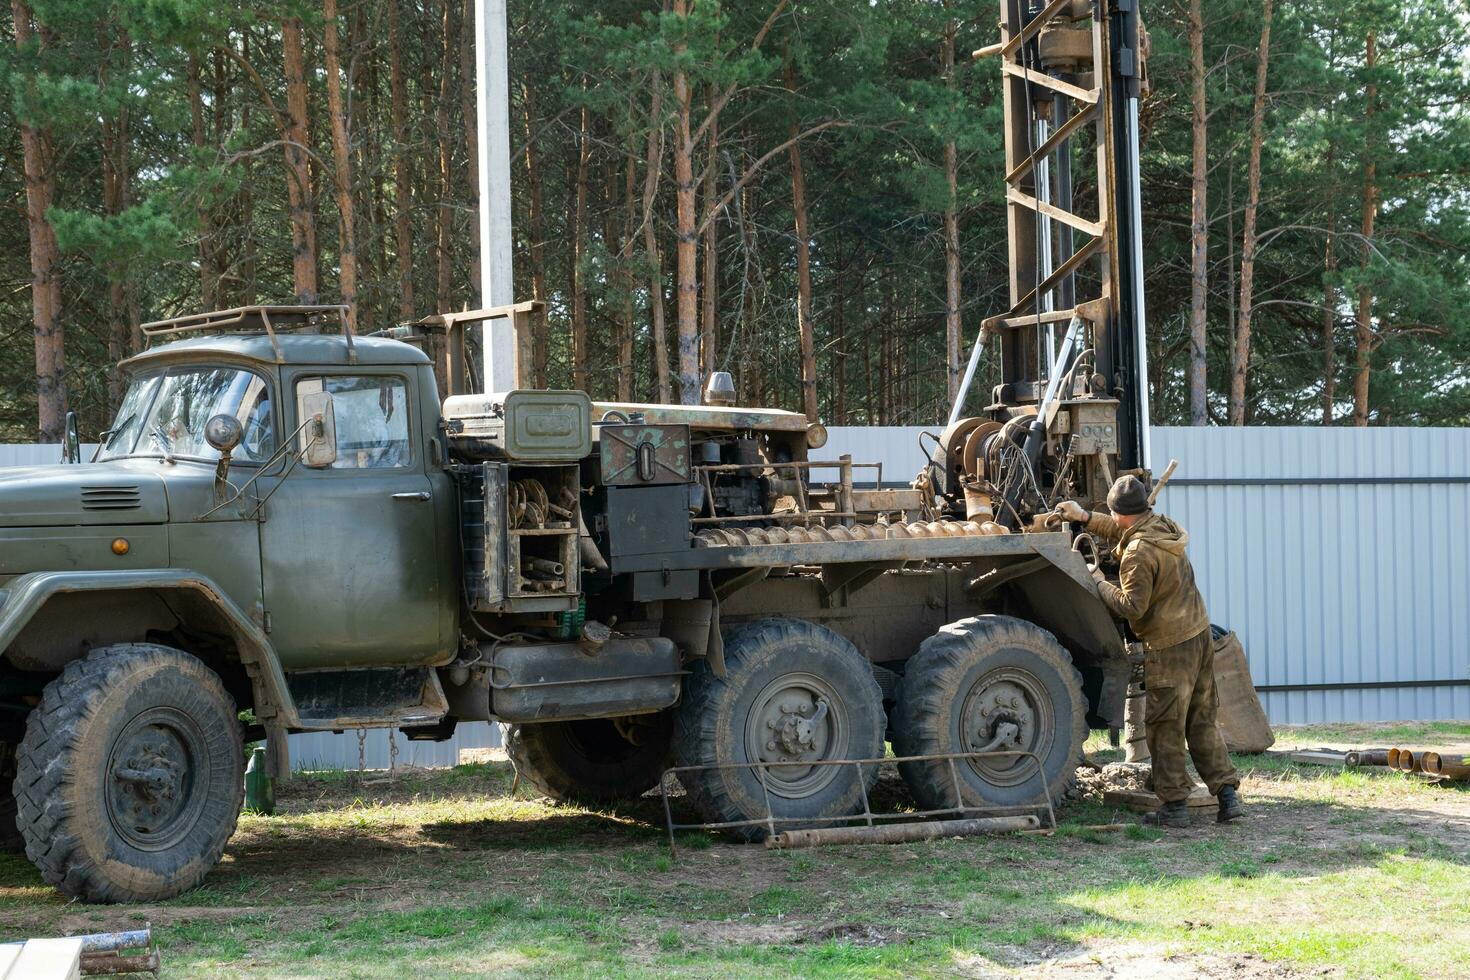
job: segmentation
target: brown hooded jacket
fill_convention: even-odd
[[[1097,588],[1108,610],[1127,620],[1147,650],[1158,650],[1189,640],[1209,627],[1209,618],[1186,552],[1188,534],[1170,518],[1151,512],[1125,532],[1108,515],[1093,513],[1087,525],[1088,531],[1118,543],[1114,553],[1120,564],[1120,587],[1102,581]]]

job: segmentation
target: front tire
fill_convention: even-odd
[[[798,620],[770,619],[740,626],[725,639],[725,677],[717,677],[706,660],[694,664],[675,714],[675,755],[679,766],[733,766],[678,774],[692,804],[709,823],[763,819],[766,815],[765,793],[756,770],[741,764],[754,762],[783,763],[764,768],[773,817],[802,819],[800,823],[777,824],[778,829],[811,827],[862,811],[863,794],[875,782],[878,767],[818,766],[811,761],[882,757],[885,727],[882,694],[866,658],[849,641],[825,627]],[[747,842],[765,839],[766,826],[730,827],[729,834]]]
[[[1086,707],[1081,678],[1067,652],[1048,631],[1023,620],[1000,616],[981,616],[952,623],[922,643],[900,682],[894,714],[894,750],[899,756],[1021,749],[1039,756],[1048,793],[1054,806],[1072,784],[1087,735]],[[964,807],[1043,805],[1046,798],[1033,761],[1025,757],[955,760],[953,776],[947,761],[899,763],[900,772],[922,810],[961,806],[955,797],[956,774]]]
[[[45,689],[40,705],[32,711],[18,752],[15,794],[27,854],[48,882],[67,895],[94,902],[156,901],[197,887],[218,862],[238,820],[243,794],[243,749],[235,705],[217,675],[192,655],[166,647],[139,643],[100,648],[70,664]]]
[[[557,801],[586,805],[603,805],[636,799],[658,784],[664,771],[671,765],[670,743],[671,723],[666,713],[617,719],[601,719],[504,725],[503,742],[517,773],[547,797]]]

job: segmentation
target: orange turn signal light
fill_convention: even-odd
[[[118,556],[126,555],[130,549],[130,542],[125,538],[120,537],[113,540],[111,544],[111,549],[114,554]]]

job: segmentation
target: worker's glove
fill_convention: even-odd
[[[1101,584],[1107,581],[1107,577],[1101,569],[1102,568],[1093,568],[1091,571],[1091,575],[1096,583]]]
[[[1075,501],[1065,500],[1058,504],[1055,510],[1065,521],[1076,523],[1086,523],[1090,517],[1089,512]]]

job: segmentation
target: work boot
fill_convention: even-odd
[[[1145,814],[1142,821],[1145,826],[1158,827],[1187,828],[1190,824],[1188,808],[1186,801],[1171,801],[1165,803],[1155,811]]]
[[[1217,795],[1218,805],[1217,822],[1224,823],[1239,819],[1245,812],[1235,787],[1227,785],[1222,787]]]

